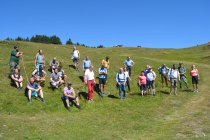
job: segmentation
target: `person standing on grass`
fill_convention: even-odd
[[[192,83],[194,91],[194,92],[198,92],[198,88],[199,76],[198,70],[195,65],[192,65],[190,72],[190,74],[192,77]]]
[[[76,107],[79,109],[81,108],[79,104],[79,99],[76,95],[71,83],[69,81],[66,86],[67,87],[64,87],[63,93],[61,98],[63,99],[61,100],[64,100],[66,104],[68,110],[70,110],[70,101],[74,101]]]
[[[88,100],[89,102],[93,101],[94,91],[95,80],[94,75],[94,70],[92,65],[91,64],[90,68],[85,71],[84,80],[85,84],[87,84],[88,88]]]
[[[83,73],[83,80],[85,78],[84,73],[85,75],[86,70],[90,68],[91,66],[91,62],[88,57],[87,55],[83,61],[82,65]]]
[[[33,77],[31,77],[29,83],[28,83],[26,88],[26,92],[28,95],[28,102],[31,103],[32,101],[31,97],[34,96],[35,96],[36,99],[38,99],[38,94],[41,98],[41,101],[44,102],[45,102],[43,94],[42,87],[36,82],[35,81]]]
[[[103,64],[100,69],[99,67],[98,73],[99,71],[99,84],[100,94],[103,98],[104,94],[104,89],[106,82],[107,68],[103,67],[105,66]]]
[[[57,88],[63,83],[62,80],[62,79],[59,73],[58,74],[58,70],[56,67],[54,70],[54,73],[51,74],[50,83],[50,84],[53,88]]]
[[[67,76],[63,68],[61,67],[63,66],[58,66],[58,73],[62,80],[62,83],[66,83],[67,79]]]
[[[127,57],[127,60],[124,61],[124,64],[129,72],[129,76],[131,77],[131,70],[134,64],[133,59],[132,61],[130,57]]]
[[[12,75],[15,69],[21,70],[20,69],[19,62],[20,55],[21,57],[23,53],[21,52],[19,52],[19,46],[14,46],[14,48],[11,52],[10,60],[9,65],[10,63],[10,75]]]
[[[42,51],[43,50],[39,50],[35,57],[35,62],[34,60],[35,66],[35,68],[39,68],[40,67],[44,68],[45,66],[45,58]]]
[[[110,66],[109,57],[107,55],[106,58],[101,61],[103,62],[101,62],[105,69],[106,67],[107,71],[107,73]],[[106,83],[107,81],[108,75],[106,75]]]
[[[19,70],[17,68],[13,71],[15,72],[11,75],[11,78],[14,84],[16,85],[17,89],[21,90],[22,88],[22,83],[23,79],[21,75],[20,74]]]
[[[174,90],[174,94],[177,95],[177,84],[179,80],[180,82],[180,76],[179,71],[180,70],[176,69],[176,65],[174,63],[173,66],[169,71],[168,74],[168,79],[170,79],[171,86],[170,89],[170,96],[172,93],[172,88]]]
[[[124,67],[123,70],[125,74],[126,78],[126,85],[128,86],[128,90],[130,93],[131,90],[130,85],[130,81],[131,79],[129,75],[128,71],[126,67]]]
[[[158,68],[159,73],[161,76],[162,89],[164,86],[163,85],[165,80],[166,86],[167,88],[168,86],[168,74],[169,68],[164,64],[162,64],[162,66]]]
[[[154,95],[155,97],[155,85],[156,75],[154,71],[153,71],[151,67],[149,67],[145,75],[147,80],[147,85],[148,93],[151,93],[153,97]]]
[[[79,50],[76,49],[76,47],[74,47],[72,53],[72,58],[74,65],[75,69],[78,69],[78,63],[80,58],[80,54]]]
[[[141,74],[138,78],[138,83],[140,88],[141,94],[142,96],[146,94],[147,87],[146,86],[147,82],[146,77],[143,70],[142,72],[141,70]]]
[[[126,99],[126,85],[125,87],[126,83],[126,78],[125,74],[123,70],[123,68],[120,68],[118,73],[116,75],[116,79],[117,85],[119,89],[119,95],[121,100],[124,99]],[[124,92],[123,97],[122,96],[122,92]]]
[[[180,75],[180,88],[182,88],[182,83],[183,81],[185,85],[188,90],[188,85],[186,75],[186,69],[183,65],[183,63],[179,63],[179,67],[178,68]]]

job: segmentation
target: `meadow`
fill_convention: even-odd
[[[163,49],[141,48],[87,48],[79,46],[77,47],[80,52],[81,56],[79,72],[68,66],[72,64],[71,57],[71,52],[74,46],[56,45],[26,42],[6,41],[0,41],[0,65],[1,69],[0,90],[0,139],[18,140],[27,139],[75,139],[108,140],[112,139],[117,140],[146,140],[201,139],[210,139],[210,84],[209,73],[210,47],[206,44],[189,48],[181,49]],[[23,50],[23,59],[20,60],[21,72],[24,78],[24,87],[27,82],[23,67],[23,61],[29,78],[34,68],[34,58],[39,49],[43,49],[47,65],[45,69],[48,73],[46,83],[43,89],[46,103],[43,103],[39,100],[32,100],[32,104],[29,104],[23,90],[19,91],[10,85],[10,79],[8,78],[10,53],[14,45],[19,45],[22,52]],[[108,75],[108,81],[105,90],[106,97],[101,98],[95,91],[94,98],[94,102],[88,103],[83,95],[87,91],[87,87],[82,83],[81,78],[82,74],[81,63],[85,56],[89,56],[96,71],[101,65],[101,60],[107,56],[110,56],[110,67]],[[68,77],[68,81],[71,81],[76,92],[80,99],[81,111],[72,105],[71,112],[67,111],[60,97],[61,97],[63,86],[53,92],[49,87],[50,74],[47,70],[50,60],[55,56],[61,63]],[[190,89],[178,89],[178,95],[169,95],[169,88],[165,87],[161,88],[161,80],[157,68],[164,63],[170,68],[173,64],[177,64],[181,61],[187,69],[187,78]],[[128,55],[135,63],[132,72],[131,91],[127,96],[127,100],[120,100],[116,86],[115,76]],[[137,84],[137,78],[142,71],[148,63],[157,74],[156,84],[156,96],[149,95],[142,97]],[[191,79],[189,71],[192,64],[197,65],[200,74],[199,93],[192,92]],[[97,77],[97,72],[94,73]],[[96,79],[97,84],[99,79]]]

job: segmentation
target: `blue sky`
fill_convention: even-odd
[[[136,46],[140,45],[145,47],[160,48],[177,48],[190,47],[199,44],[207,43],[210,39],[210,0],[19,0],[1,0],[0,3],[0,40],[4,39],[8,37],[16,38],[17,36],[26,37],[30,37],[33,35],[38,34],[51,36],[52,35],[56,35],[61,38],[62,43],[65,43],[70,37],[74,43],[78,42],[91,46],[97,46],[101,44],[107,47],[119,44],[127,46]]]

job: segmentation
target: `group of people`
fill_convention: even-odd
[[[51,72],[50,81],[50,86],[54,89],[58,88],[63,84],[65,84],[64,91],[63,89],[62,99],[66,104],[67,109],[70,110],[70,106],[69,105],[71,101],[74,101],[76,107],[80,109],[79,100],[75,93],[71,83],[67,81],[67,76],[64,71],[59,61],[54,57],[50,63],[50,67],[49,71]],[[32,96],[35,96],[35,99],[39,99],[37,98],[40,97],[42,102],[45,102],[44,95],[42,89],[46,80],[45,78],[47,73],[44,69],[46,67],[45,58],[43,54],[42,50],[39,50],[35,57],[35,61],[34,62],[35,68],[33,71],[26,87],[26,93],[30,104],[32,101]],[[177,87],[178,81],[181,89],[183,82],[188,89],[188,85],[186,75],[186,68],[180,62],[178,69],[174,63],[172,68],[168,68],[165,64],[158,68],[159,74],[161,77],[162,87],[164,87],[164,82],[167,88],[168,86],[168,80],[170,83],[170,96],[174,90],[174,94],[177,94]],[[126,99],[126,86],[128,87],[128,91],[131,91],[130,83],[132,72],[132,68],[134,65],[134,61],[130,57],[126,57],[128,58],[123,62],[124,67],[119,69],[119,71],[116,75],[116,85],[119,91],[119,95],[120,99]],[[147,65],[146,66],[145,70],[141,71],[138,80],[138,84],[140,88],[140,94],[143,96],[149,93],[155,97],[155,81],[157,76],[155,72],[153,71],[151,66]],[[21,90],[23,87],[22,82],[23,78],[20,74],[19,58],[24,54],[19,51],[19,47],[14,45],[14,49],[11,53],[10,64],[10,76],[17,89]],[[87,99],[89,102],[93,102],[95,79],[94,68],[88,56],[82,61],[83,81],[87,85],[88,89],[88,95]],[[98,70],[99,86],[99,95],[104,96],[105,86],[107,82],[109,68],[110,68],[109,58],[108,56],[101,61],[101,66]],[[194,92],[198,92],[198,86],[199,74],[197,69],[195,65],[192,65],[190,72],[190,74],[192,77],[192,81]],[[71,59],[72,59],[74,68],[78,71],[78,63],[80,59],[80,52],[74,46]]]

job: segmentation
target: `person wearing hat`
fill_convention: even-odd
[[[126,57],[128,58],[124,61],[124,64],[129,72],[129,76],[131,77],[131,68],[132,68],[134,64],[133,59],[132,61],[130,57]]]
[[[177,95],[177,84],[179,80],[180,82],[180,77],[179,70],[177,69],[175,64],[173,64],[172,68],[169,70],[168,75],[168,79],[169,79],[171,84],[170,91],[170,96],[172,94],[172,90],[174,90],[174,94]]]
[[[38,94],[41,98],[41,101],[44,102],[45,102],[43,93],[42,88],[37,82],[36,83],[33,77],[31,77],[29,83],[27,85],[26,89],[26,93],[28,96],[28,102],[31,103],[32,102],[32,98],[30,97],[35,96],[36,99],[38,99]]]
[[[166,87],[168,87],[168,74],[169,68],[164,64],[162,64],[162,66],[158,68],[159,74],[161,75],[161,79],[162,87],[163,89],[164,80],[166,84]]]
[[[20,70],[19,61],[20,55],[21,57],[23,53],[21,52],[19,52],[19,46],[14,46],[14,48],[11,52],[10,60],[9,65],[10,63],[10,74],[11,76],[16,68],[19,70]]]
[[[154,95],[155,97],[155,85],[156,75],[154,71],[153,71],[151,67],[148,67],[148,71],[147,69],[145,76],[146,76],[147,83],[146,81],[147,85],[148,93],[151,93],[153,97]]]
[[[35,67],[37,68],[41,67],[44,68],[45,66],[45,60],[42,50],[39,50],[35,57]]]
[[[50,66],[51,72],[54,73],[55,68],[58,68],[59,64],[59,63],[56,58],[55,56],[52,61],[51,59]]]
[[[183,65],[183,63],[179,63],[179,67],[178,68],[180,75],[180,88],[182,88],[182,83],[183,81],[185,85],[188,90],[188,86],[186,74],[186,69]]]
[[[66,105],[68,110],[70,110],[70,101],[74,101],[76,107],[79,109],[81,108],[79,104],[79,99],[76,95],[71,83],[69,82],[67,82],[66,87],[64,87],[63,93],[61,98],[65,101]]]

